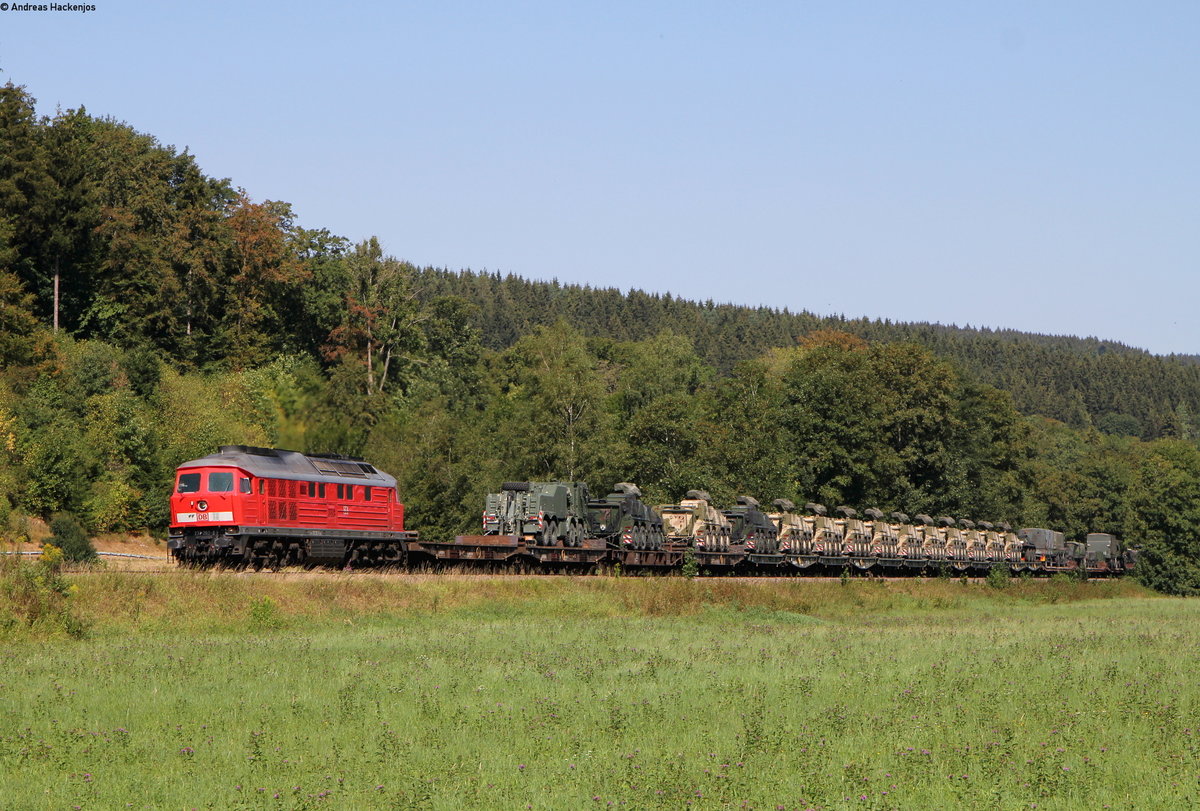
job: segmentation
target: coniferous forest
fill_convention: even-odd
[[[924,324],[850,319],[530,280],[490,273],[417,267],[395,258],[374,238],[355,243],[324,229],[301,229],[290,206],[205,175],[196,158],[118,121],[75,108],[42,118],[28,90],[8,83],[0,91],[0,530],[14,540],[28,517],[74,516],[92,533],[164,529],[174,466],[232,442],[363,456],[398,478],[411,527],[433,538],[475,529],[484,494],[505,480],[579,478],[599,489],[620,480],[637,481],[651,503],[673,502],[696,486],[727,502],[737,494],[947,515],[1061,529],[1072,536],[1106,530],[1143,549],[1141,576],[1152,586],[1175,593],[1200,593],[1200,367],[1196,356],[1161,357],[1105,340]]]

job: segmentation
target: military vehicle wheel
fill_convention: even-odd
[[[550,546],[556,543],[558,533],[557,528],[557,522],[553,519],[547,519],[544,525],[540,541],[543,545]]]

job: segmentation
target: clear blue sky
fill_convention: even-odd
[[[498,270],[537,279],[672,292],[683,297],[834,313],[1103,337],[1162,353],[1200,353],[1200,2],[701,2],[155,3],[95,0],[94,13],[0,11],[0,78],[27,86],[44,113],[82,105],[192,152],[207,174],[230,178],[254,198],[290,201],[305,227],[324,227],[355,240],[377,234],[388,252],[422,265]]]

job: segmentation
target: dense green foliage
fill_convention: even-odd
[[[95,548],[87,534],[85,529],[75,517],[69,513],[56,513],[50,523],[51,535],[47,542],[60,550],[65,560],[73,562],[86,562],[96,559],[97,555]]]
[[[92,533],[163,527],[173,468],[226,442],[362,455],[399,478],[411,526],[434,538],[473,529],[484,494],[505,479],[572,478],[600,488],[635,479],[653,502],[671,502],[698,486],[724,501],[738,494],[920,512],[1060,528],[1072,535],[1109,530],[1146,547],[1148,581],[1184,594],[1200,589],[1197,438],[1200,433],[1200,365],[1192,358],[1161,358],[1100,340],[841,319],[464,272],[422,269],[390,257],[373,237],[356,245],[325,230],[301,229],[284,201],[255,202],[229,181],[205,177],[194,158],[116,121],[72,109],[39,119],[28,92],[10,84],[0,89],[0,530],[13,538],[23,531],[12,516],[73,512]]]

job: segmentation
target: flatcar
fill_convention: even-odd
[[[179,465],[170,502],[171,517],[167,547],[176,560],[183,564],[270,567],[317,564],[347,567],[403,564],[407,547],[418,536],[404,529],[404,506],[399,500],[395,479],[358,458],[333,455],[307,455],[294,451],[238,445],[221,446],[218,453]]]

